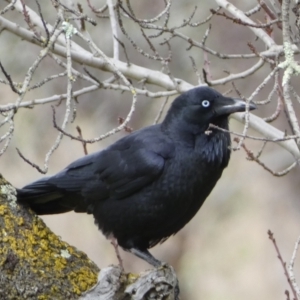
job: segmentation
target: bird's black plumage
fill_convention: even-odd
[[[175,99],[164,120],[161,124],[150,126],[134,132],[122,138],[104,150],[86,156],[72,163],[56,175],[43,178],[18,190],[18,201],[27,204],[38,214],[53,214],[71,211],[93,213],[96,223],[105,235],[115,237],[120,246],[156,266],[160,264],[147,250],[180,230],[194,216],[210,193],[228,164],[230,156],[230,134],[213,128],[208,129],[210,123],[228,130],[228,117],[231,113],[244,111],[246,106],[243,101],[226,97],[209,87],[197,87],[182,94]],[[255,109],[254,105],[250,103],[250,109]]]

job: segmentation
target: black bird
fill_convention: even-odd
[[[64,213],[73,210],[77,212],[86,212],[94,215],[95,221],[106,237],[114,237],[123,249],[132,253],[154,266],[163,264],[151,255],[148,249],[165,240],[185,226],[194,216],[212,190],[228,164],[230,156],[230,133],[208,127],[210,123],[227,130],[229,114],[245,111],[246,103],[240,100],[227,97],[208,87],[196,87],[182,94],[174,100],[163,122],[134,132],[122,138],[104,150],[80,158],[55,175],[41,179],[17,190],[18,201],[27,205],[39,215]],[[250,110],[255,109],[255,105],[250,103]]]

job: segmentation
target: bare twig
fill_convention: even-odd
[[[286,278],[291,289],[295,299],[298,299],[297,294],[294,288],[288,273],[286,265],[286,262],[284,262],[277,244],[273,234],[270,230],[268,230],[268,234],[269,238],[272,242],[276,251],[277,255],[278,258],[281,264],[284,271],[284,274]]]
[[[294,272],[294,266],[297,252],[299,247],[300,241],[300,236],[299,236],[295,244],[295,245],[292,256],[290,262],[287,267],[290,279],[292,284],[294,288],[296,293],[297,293],[298,299],[300,299],[300,290],[298,284],[297,284]]]
[[[157,124],[161,118],[162,115],[166,105],[167,105],[169,98],[170,97],[166,97],[166,98],[162,104],[158,113],[155,119],[153,124]]]
[[[6,71],[1,62],[0,63],[0,67],[2,72],[6,78],[10,86],[12,91],[15,93],[20,95],[20,93],[15,86],[15,85],[12,80],[11,77]]]
[[[20,157],[27,163],[40,172],[40,173],[44,174],[47,172],[41,168],[36,164],[31,161],[24,156],[21,151],[17,148],[16,149]]]
[[[292,163],[292,164],[285,169],[279,172],[275,172],[259,159],[260,154],[261,156],[261,151],[256,155],[250,150],[248,149],[244,143],[241,143],[241,139],[235,137],[234,140],[236,142],[244,149],[246,153],[249,160],[254,161],[260,165],[264,169],[276,177],[280,177],[284,176],[290,172],[291,170],[297,166],[297,162]]]
[[[80,138],[83,140],[84,140],[83,137],[81,128],[78,126],[76,126],[76,129],[78,133]],[[86,156],[88,153],[87,148],[87,144],[84,142],[82,142],[84,153]]]

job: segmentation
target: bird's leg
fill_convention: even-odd
[[[111,244],[112,244],[115,250],[116,255],[119,263],[119,265],[124,272],[124,270],[123,261],[120,254],[117,240],[114,238],[111,239]]]
[[[155,267],[159,267],[164,265],[166,264],[158,260],[153,256],[151,254],[148,250],[142,250],[135,248],[131,248],[126,251],[128,251],[133,254],[149,263],[149,264],[154,266]]]

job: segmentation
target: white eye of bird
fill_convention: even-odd
[[[210,102],[207,100],[203,100],[202,103],[201,103],[204,108],[205,106],[205,108],[210,106]]]

